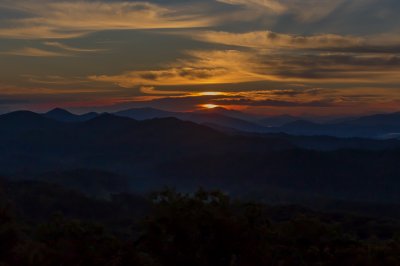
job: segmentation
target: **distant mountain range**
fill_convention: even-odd
[[[142,120],[156,118],[160,118],[173,117],[177,118],[181,120],[195,122],[195,123],[218,127],[243,131],[254,132],[261,132],[265,131],[263,126],[253,122],[238,117],[242,117],[241,116],[250,118],[250,116],[240,112],[236,111],[232,111],[221,108],[217,108],[216,110],[209,110],[194,112],[171,112],[150,108],[139,108],[135,109],[132,109],[121,111],[114,114],[121,116],[132,118],[138,120]]]
[[[94,118],[98,116],[98,113],[92,112],[80,115],[77,115],[70,112],[66,110],[60,108],[56,108],[42,115],[44,116],[44,117],[53,119],[58,121],[65,122],[75,122],[86,121]]]
[[[261,118],[260,116],[248,114],[243,112],[218,108],[194,112],[170,112],[149,108],[141,108],[137,109],[131,109],[115,113],[116,115],[129,117],[139,120],[153,118],[174,117],[182,120],[189,121],[210,126],[221,130],[266,133],[285,133],[294,135],[315,136],[355,137],[383,139],[399,138],[400,132],[400,113],[385,114],[381,114],[356,118],[350,117],[346,119],[334,120],[330,122],[320,123],[299,117],[287,115],[272,116]]]
[[[287,115],[280,115],[278,116],[274,116],[261,119],[258,121],[263,125],[269,127],[279,127],[288,123],[295,122],[302,118],[300,118],[295,116]]]
[[[173,112],[150,108],[133,108],[114,113],[115,116],[126,117],[141,121],[156,118],[169,118],[173,117],[185,121],[189,121],[216,129],[220,131],[232,133],[244,132],[253,133],[284,133],[292,135],[309,136],[330,136],[344,138],[362,138],[385,139],[400,139],[400,112],[387,114],[380,114],[360,117],[356,118],[352,117],[333,120],[325,122],[314,122],[318,119],[307,119],[300,117],[288,115],[283,115],[264,117],[239,111],[220,108],[202,110],[191,112]],[[60,122],[68,122],[68,123],[89,121],[101,114],[93,112],[77,115],[63,109],[56,108],[46,113],[42,114],[42,117],[51,119]],[[36,117],[29,120],[25,126],[27,127],[36,119],[40,119]],[[21,112],[14,112],[9,116],[18,116]],[[21,125],[14,125],[17,127]]]
[[[400,155],[400,140],[379,140],[360,138],[340,138],[324,136],[294,136],[288,134],[230,130],[222,126],[218,129],[205,125],[223,118],[228,122],[247,121],[223,115],[216,115],[211,112],[188,113],[186,121],[173,117],[139,120],[113,114],[97,114],[91,119],[86,116],[78,116],[56,109],[52,115],[21,111],[0,115],[0,175],[16,179],[36,178],[62,184],[72,188],[81,187],[85,193],[103,195],[121,190],[146,191],[159,188],[165,185],[176,187],[182,190],[190,190],[199,186],[218,188],[235,193],[250,195],[257,190],[259,195],[264,191],[290,191],[297,195],[318,195],[341,199],[400,202],[398,159]],[[334,124],[325,125],[304,121],[296,121],[275,129],[298,130],[303,126],[318,132]],[[359,119],[362,128],[377,117]],[[187,119],[213,119],[201,120],[202,126]],[[142,110],[141,117],[152,117]],[[157,116],[166,114],[156,111],[150,110]],[[395,126],[394,118],[386,123]],[[131,114],[139,116],[139,112],[130,110]],[[96,184],[97,177],[101,179],[101,184]]]
[[[110,114],[99,114],[94,118],[86,121],[72,122],[63,122],[48,118],[47,114],[42,115],[28,111],[18,111],[0,116],[0,152],[1,158],[0,167],[4,170],[10,168],[21,169],[17,160],[26,161],[38,168],[45,164],[68,168],[70,163],[77,167],[80,163],[85,167],[88,163],[96,167],[102,166],[100,157],[105,156],[109,164],[119,164],[122,156],[124,161],[137,160],[141,161],[145,160],[156,161],[174,157],[180,154],[223,153],[242,151],[271,150],[295,147],[290,142],[272,137],[268,138],[257,136],[228,136],[221,132],[205,126],[171,117],[167,118],[157,118],[140,121]],[[99,153],[103,154],[95,159],[91,158]]]
[[[386,114],[362,117],[350,120],[344,122],[320,124],[304,120],[299,120],[285,124],[279,127],[269,128],[269,132],[283,132],[289,134],[298,135],[315,136],[320,135],[342,137],[357,137],[381,139],[399,138],[398,134],[400,133],[400,113],[396,113],[392,114]]]

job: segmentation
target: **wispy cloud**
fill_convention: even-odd
[[[223,99],[211,101],[219,105],[224,105],[247,106],[252,106],[275,107],[332,107],[339,106],[333,101],[328,100],[312,101],[293,101],[275,100],[271,99],[261,100],[257,100],[242,98],[244,99]]]
[[[60,76],[52,75],[40,76],[28,74],[21,75],[21,77],[25,79],[31,83],[37,84],[58,85],[66,85],[77,84],[88,83],[88,80],[83,78],[69,77],[68,78]]]
[[[250,60],[252,55],[232,50],[226,51],[196,51],[188,52],[189,59],[182,59],[170,64],[163,69],[138,71],[130,71],[117,75],[98,75],[90,76],[89,80],[114,83],[127,88],[146,85],[153,86],[159,85],[163,86],[168,85],[188,85],[211,84],[218,84],[248,82],[260,80],[269,78],[265,75],[251,70],[257,66],[256,62]]]
[[[209,26],[213,19],[206,16],[187,11],[182,11],[178,9],[174,9],[146,2],[137,2],[117,1],[113,2],[91,1],[51,1],[47,0],[29,1],[25,0],[15,1],[3,0],[0,5],[9,8],[22,12],[28,16],[12,20],[3,27],[0,28],[0,37],[26,39],[55,38],[69,38],[81,36],[91,32],[109,30],[138,29],[186,28],[200,27]]]
[[[57,48],[63,50],[71,52],[84,53],[92,53],[106,51],[103,49],[87,49],[74,47],[63,44],[59,42],[54,42],[54,41],[52,42],[44,42],[45,45]]]
[[[50,51],[37,48],[27,47],[24,48],[2,52],[0,52],[0,54],[5,55],[21,56],[36,57],[60,57],[70,56],[70,54],[68,53]]]
[[[271,12],[279,14],[292,14],[296,16],[299,20],[307,22],[318,20],[323,18],[327,16],[333,12],[333,11],[346,1],[344,0],[277,0],[217,0],[217,1],[229,4],[236,5],[242,5],[247,7],[258,11],[263,10],[266,12]]]
[[[273,81],[285,83],[295,82],[318,83],[323,82],[349,84],[354,83],[389,83],[400,82],[400,57],[392,54],[369,54],[317,53],[308,53],[278,52],[266,53],[262,51],[254,50],[248,51],[228,50],[226,51],[195,51],[187,53],[192,59],[182,59],[168,65],[164,69],[130,71],[117,75],[99,75],[89,76],[90,80],[117,84],[122,87],[129,88],[140,86],[162,86],[216,84],[228,84],[261,81]]]
[[[86,49],[73,47],[63,44],[59,42],[44,42],[43,44],[54,49],[50,50],[45,49],[32,47],[25,47],[17,49],[6,51],[0,52],[0,55],[18,56],[35,57],[63,57],[74,56],[80,53],[96,53],[106,51],[103,49]]]
[[[367,42],[364,38],[352,36],[346,36],[331,34],[308,35],[310,36],[283,34],[270,31],[257,31],[241,33],[237,33],[218,31],[196,31],[191,33],[194,39],[215,43],[261,49],[318,49],[344,47],[359,47],[367,44]]]
[[[266,50],[267,52],[292,49],[293,50],[313,50],[317,52],[342,53],[353,53],[351,54],[363,53],[380,54],[378,53],[395,54],[400,52],[400,36],[391,34],[380,34],[365,36],[344,35],[334,34],[314,34],[310,35],[288,34],[278,33],[267,30],[265,31],[253,31],[240,33],[219,31],[191,31],[187,34],[198,40],[211,43],[228,45],[256,49],[260,51]]]
[[[153,95],[160,95],[164,96],[175,95],[188,95],[188,93],[187,91],[169,90],[157,90],[155,87],[151,86],[143,86],[141,87],[140,88],[140,92],[144,94]]]

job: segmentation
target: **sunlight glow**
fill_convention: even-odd
[[[220,92],[211,91],[209,92],[199,92],[198,94],[201,96],[213,96],[224,95],[224,93]]]
[[[213,109],[219,107],[218,105],[212,104],[203,104],[201,105],[200,106],[207,109]]]

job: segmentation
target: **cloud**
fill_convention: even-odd
[[[233,50],[225,51],[192,51],[187,53],[190,59],[181,59],[176,62],[169,65],[164,69],[137,71],[129,71],[119,75],[95,75],[87,77],[91,80],[103,82],[115,83],[122,87],[129,88],[139,86],[152,86],[183,85],[218,84],[235,83],[255,81],[269,79],[266,75],[260,74],[251,70],[255,67],[257,67],[256,63],[250,58],[252,55]]]
[[[286,14],[290,14],[295,16],[299,20],[305,22],[309,22],[319,20],[328,16],[341,5],[347,1],[345,0],[217,0],[217,1],[228,4],[235,5],[242,5],[247,7],[258,11],[263,10],[266,12],[270,12],[275,13],[279,15]]]
[[[307,36],[285,34],[277,33],[270,31],[257,31],[242,33],[235,33],[219,31],[199,31],[191,33],[195,39],[207,42],[214,43],[237,46],[261,49],[312,49],[335,48],[359,47],[364,45],[366,41],[365,39],[359,37],[330,34],[323,34]]]
[[[387,34],[383,34],[364,36],[329,34],[319,34],[309,35],[287,34],[279,33],[266,30],[267,31],[253,31],[241,33],[218,31],[191,31],[189,34],[195,39],[211,43],[229,45],[233,46],[250,48],[268,52],[282,50],[312,50],[318,52],[347,53],[369,53],[373,54],[382,53],[400,53],[400,39],[397,35]]]
[[[244,5],[246,6],[259,8],[261,7],[276,13],[283,13],[287,11],[288,10],[288,6],[278,1],[272,0],[218,0],[216,1],[232,5]]]
[[[276,94],[278,90],[274,91],[266,90],[262,90],[258,91],[238,92],[226,92],[215,95],[201,94],[200,92],[196,93],[187,93],[186,95],[178,96],[173,96],[150,98],[139,97],[129,100],[114,101],[115,110],[134,107],[146,107],[150,106],[163,109],[169,110],[190,111],[205,104],[213,104],[228,108],[235,108],[239,107],[248,108],[258,107],[289,108],[322,108],[339,106],[336,102],[335,98],[330,96],[325,96],[323,92],[314,99],[315,100],[301,97],[307,94],[306,89],[301,96],[301,92],[299,92],[298,97],[286,97],[283,95]],[[257,98],[251,98],[257,94]]]
[[[281,55],[275,58],[276,64],[266,67],[271,75],[281,79],[299,80],[311,82],[316,81],[328,81],[332,83],[336,82],[341,83],[355,83],[359,82],[372,83],[379,83],[386,84],[400,81],[399,75],[397,74],[400,70],[400,57],[396,55],[369,55],[347,54],[296,54],[294,55]]]
[[[49,51],[37,48],[26,47],[24,48],[19,49],[3,52],[0,53],[0,54],[5,55],[21,56],[34,57],[62,57],[69,56],[71,55],[67,53],[59,52]]]
[[[259,31],[243,33],[237,33],[210,31],[198,31],[190,33],[196,39],[212,43],[236,46],[242,56],[234,60],[242,67],[237,70],[234,75],[240,75],[242,70],[247,69],[247,76],[250,72],[252,77],[261,81],[265,80],[287,82],[310,82],[353,83],[359,82],[388,84],[400,81],[398,73],[400,69],[400,39],[392,36],[380,35],[363,37],[328,34],[311,35],[307,36],[277,33],[269,31]]]
[[[337,100],[336,92],[332,89],[328,90],[317,88],[291,89],[287,88],[288,89],[275,89],[251,90],[236,92],[224,92],[223,94],[215,96],[213,99],[209,100],[210,103],[225,106],[246,106],[261,107],[259,106],[270,107],[331,107],[336,106]]]
[[[121,99],[113,99],[107,109],[111,111],[116,111],[124,109],[142,107],[149,107],[149,106],[165,110],[182,111],[193,111],[198,105],[206,103],[211,100],[210,96],[199,97],[191,96],[175,97],[177,96],[171,96],[167,97],[137,97],[130,99],[125,98]]]
[[[53,85],[68,85],[75,84],[73,85],[79,84],[88,83],[88,80],[83,78],[71,77],[66,78],[61,76],[53,75],[38,76],[36,75],[24,74],[26,75],[21,75],[22,78],[26,78],[30,83],[42,84]]]
[[[172,95],[182,95],[180,96],[186,95],[189,93],[184,91],[180,91],[174,90],[175,91],[167,90],[157,90],[155,87],[151,86],[143,86],[141,87],[140,88],[140,92],[144,94],[157,95],[167,96]]]
[[[0,52],[1,55],[26,56],[27,57],[62,57],[73,56],[78,53],[92,53],[106,51],[102,49],[84,49],[73,47],[57,42],[44,42],[43,45],[51,47],[56,48],[56,50],[48,50],[39,48],[29,47],[25,47],[8,51]]]
[[[300,51],[296,49],[287,51],[275,51],[267,52],[256,49],[244,51],[234,50],[214,51],[193,51],[186,53],[190,58],[180,59],[167,65],[163,68],[151,70],[135,70],[116,75],[97,75],[89,76],[88,79],[93,81],[113,83],[125,88],[132,88],[140,86],[173,86],[219,84],[233,84],[251,82],[280,82],[284,84],[293,83],[311,83],[344,84],[370,83],[381,84],[391,84],[400,82],[400,56],[393,54],[361,54],[330,52]]]
[[[400,41],[397,15],[400,5],[394,0],[197,0],[190,1],[174,0],[169,1],[75,0],[0,0],[0,17],[0,37],[19,40],[4,40],[1,55],[40,57],[59,57],[74,56],[70,58],[51,59],[51,64],[44,63],[42,69],[37,66],[38,60],[29,58],[14,58],[2,64],[6,67],[1,79],[18,87],[7,93],[38,98],[55,99],[61,103],[64,96],[71,102],[79,102],[82,95],[88,95],[86,101],[110,103],[114,102],[135,101],[145,105],[152,103],[173,107],[177,102],[189,110],[198,104],[211,103],[223,105],[239,105],[257,107],[326,107],[383,102],[391,98],[400,99],[396,92],[400,83]],[[110,46],[113,52],[87,58],[79,56],[84,53],[95,55],[105,50],[95,49],[103,40],[102,46]],[[90,34],[101,31],[127,30],[162,29],[143,32],[129,32]],[[87,36],[70,42],[64,39]],[[93,42],[92,46],[86,46],[88,42]]]
[[[332,107],[336,106],[333,101],[329,100],[309,101],[292,101],[274,100],[270,99],[262,100],[256,100],[243,98],[241,99],[223,99],[212,101],[214,103],[218,105],[225,105],[248,106],[253,106],[276,107]]]
[[[108,75],[90,76],[90,80],[114,83],[126,88],[145,85],[187,85],[194,84],[215,83],[219,83],[218,78],[227,74],[227,70],[220,68],[220,69],[208,67],[204,68],[182,67],[173,68],[162,70],[136,71],[132,71],[113,76]]]
[[[213,24],[212,19],[204,15],[194,14],[186,10],[174,9],[146,2],[137,2],[117,1],[113,2],[91,1],[51,1],[47,0],[29,1],[25,0],[15,1],[3,0],[0,4],[0,6],[18,11],[27,15],[7,21],[4,26],[0,28],[0,37],[7,38],[27,39],[56,38],[72,38],[84,35],[91,32],[109,30],[142,29],[184,28],[203,27]]]
[[[59,42],[44,42],[45,45],[61,49],[62,50],[68,51],[70,52],[87,53],[91,53],[105,51],[104,49],[86,49],[73,47],[63,44]]]

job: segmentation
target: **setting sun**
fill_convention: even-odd
[[[203,104],[199,106],[203,107],[201,108],[212,109],[219,107],[218,105],[212,104]]]
[[[203,92],[197,93],[201,96],[213,96],[224,95],[224,93],[220,92],[212,91],[208,91],[210,92]]]

